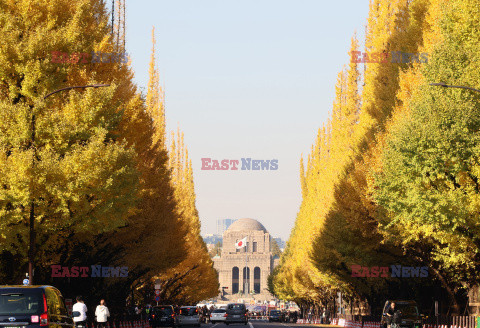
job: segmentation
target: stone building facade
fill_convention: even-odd
[[[270,246],[271,236],[262,224],[256,220],[247,218],[237,220],[223,233],[223,244],[221,256],[214,258],[214,268],[219,272],[219,278],[221,295],[221,299],[227,301],[235,301],[240,298],[246,300],[267,301],[273,298],[271,294],[267,291],[267,279],[277,262],[273,259]],[[235,243],[247,236],[247,246],[241,249],[236,249]]]

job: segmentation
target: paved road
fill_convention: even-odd
[[[311,327],[318,327],[318,325],[299,324],[291,323],[282,323],[274,322],[270,323],[265,321],[261,321],[251,320],[246,327],[244,324],[231,324],[227,325],[223,323],[209,324],[202,324],[202,328],[278,328]]]

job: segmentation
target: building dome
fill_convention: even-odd
[[[248,218],[242,218],[244,219],[239,219],[234,222],[230,226],[227,230],[227,232],[240,231],[262,231],[267,234],[267,231],[263,225],[259,222],[256,220]]]

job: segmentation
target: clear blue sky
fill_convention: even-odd
[[[166,106],[167,128],[175,131],[178,125],[185,134],[185,139],[193,164],[197,204],[202,224],[202,233],[214,233],[217,219],[250,217],[261,221],[273,236],[288,239],[300,206],[299,163],[301,154],[308,154],[318,129],[326,121],[332,105],[337,74],[350,59],[348,53],[352,36],[355,30],[362,42],[368,10],[368,0],[338,0],[334,1],[314,0],[127,0],[127,50],[130,56],[138,85],[146,89],[151,48],[151,29],[155,25],[157,44],[157,61],[162,80],[166,87]],[[201,171],[201,160],[204,156],[220,160],[247,157],[261,160],[278,159],[279,166],[277,171]]]

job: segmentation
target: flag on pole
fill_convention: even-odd
[[[240,249],[246,246],[247,238],[248,237],[246,237],[242,239],[238,241],[237,241],[235,245],[236,249]]]

